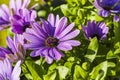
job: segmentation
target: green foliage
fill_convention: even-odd
[[[27,64],[28,69],[30,72],[33,78],[33,80],[42,80],[43,78],[44,71],[42,67],[39,65],[30,60],[29,61],[25,61],[26,66]],[[39,73],[39,71],[40,71],[40,72]]]
[[[90,74],[90,79],[93,80],[105,80],[105,79],[107,72],[107,61],[105,61],[101,63],[100,64],[93,68],[93,70]]]
[[[87,74],[88,73],[84,70],[78,65],[77,66],[76,64],[75,69],[73,77],[73,80],[86,80]]]
[[[85,57],[91,64],[93,62],[96,56],[98,49],[99,46],[97,38],[96,37],[92,39],[88,47],[87,53],[86,53]]]

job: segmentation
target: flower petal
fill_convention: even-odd
[[[20,68],[21,61],[18,61],[15,66],[12,73],[11,78],[10,80],[20,80],[21,66]]]
[[[55,36],[59,39],[61,38],[70,32],[73,28],[75,24],[73,23],[72,23],[64,29],[60,34],[61,35]]]
[[[71,50],[72,48],[73,47],[69,44],[64,42],[62,42],[56,47],[59,49],[65,51]]]
[[[59,40],[62,41],[63,41],[71,39],[77,36],[80,32],[79,30],[75,30],[71,32],[66,35]]]

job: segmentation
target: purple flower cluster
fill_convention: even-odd
[[[113,13],[114,15],[114,21],[119,21],[119,16],[118,15],[120,12],[120,1],[118,0],[96,0],[94,1],[94,5],[98,10],[100,12],[98,12],[100,16],[104,17],[108,17],[110,13]]]

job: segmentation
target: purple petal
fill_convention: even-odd
[[[37,51],[39,50],[35,50],[31,52],[30,55],[32,57],[36,57],[40,55],[41,54],[37,54]]]
[[[53,48],[53,51],[55,55],[55,59],[58,60],[62,59],[60,58],[65,56],[64,55],[64,54],[59,51],[55,48]]]
[[[47,63],[50,64],[54,61],[53,60],[51,57],[47,56],[45,56],[46,58]]]
[[[30,41],[32,43],[37,43],[35,44],[39,43],[43,43],[44,41],[45,40],[41,38],[36,36],[36,35],[28,33],[24,33],[23,36],[24,36],[26,40]]]
[[[48,64],[51,64],[53,61],[54,60],[50,57],[49,57],[48,53],[49,55],[49,49],[47,49],[43,51],[43,54],[45,54],[45,57]]]
[[[8,5],[2,4],[0,8],[0,18],[1,16],[4,20],[9,22],[10,12],[8,7],[6,6]]]
[[[98,9],[102,9],[102,7],[100,5],[100,1],[98,0],[94,0],[94,6]]]
[[[67,18],[66,17],[62,17],[60,20],[58,25],[54,27],[56,27],[56,28],[54,36],[56,36],[60,34],[62,30],[63,31],[64,30],[67,24]]]
[[[21,61],[18,61],[15,66],[11,75],[11,80],[20,80],[21,66],[20,68]]]
[[[117,22],[120,20],[119,16],[115,15],[114,16],[114,21]]]
[[[42,29],[41,25],[37,22],[36,22],[32,24],[32,26],[34,30],[38,35],[40,37],[45,39],[47,36],[45,35],[47,35]]]
[[[16,11],[16,7],[15,0],[10,0],[10,7],[13,11],[14,10],[15,13]]]
[[[13,52],[17,52],[15,45],[14,47],[14,42],[13,41],[10,37],[6,37],[8,38],[5,40],[7,40],[7,44],[8,46],[12,51]]]
[[[69,41],[64,41],[64,43],[67,43],[71,45],[72,46],[79,46],[81,43],[79,41],[75,40],[67,40]]]
[[[53,26],[55,25],[55,16],[53,14],[49,14],[48,18],[48,22]]]
[[[60,44],[56,47],[59,49],[65,51],[71,50],[72,48],[73,47],[69,44],[64,42],[60,42],[62,43],[58,43]]]
[[[66,35],[59,40],[62,41],[63,41],[71,39],[77,36],[80,32],[79,30],[75,30],[71,32]]]
[[[99,15],[103,17],[108,17],[110,13],[110,12],[102,9],[100,10],[99,11]]]
[[[1,65],[4,67],[5,74],[6,72],[7,77],[9,77],[12,71],[12,66],[9,60],[6,58],[3,63],[5,65]]]
[[[23,0],[23,3],[22,8],[27,8],[30,3],[30,0]]]
[[[37,16],[37,14],[35,10],[31,10],[31,21],[35,21],[35,20]]]
[[[59,36],[55,36],[59,39],[61,38],[70,32],[73,28],[75,24],[73,23],[72,23],[64,29],[60,34]]]
[[[16,0],[16,9],[19,10],[21,8],[22,4],[22,0]]]
[[[46,45],[40,44],[28,43],[30,44],[26,44],[23,46],[27,49],[32,49],[30,50],[39,49],[42,47]]]

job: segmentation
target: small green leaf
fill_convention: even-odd
[[[100,64],[93,68],[92,73],[91,71],[90,76],[91,80],[104,80],[106,76],[107,72],[107,61],[105,61],[101,63]]]
[[[84,70],[78,65],[76,65],[75,68],[73,78],[73,80],[85,80],[87,76],[87,72]]]
[[[44,80],[55,80],[57,73],[55,70],[54,71],[50,71],[47,75],[44,76]]]
[[[64,15],[67,15],[68,5],[64,4],[60,6],[61,10]]]
[[[38,12],[38,16],[41,17],[45,17],[46,15],[46,11],[45,10],[41,10]]]
[[[83,6],[84,4],[85,6],[85,4],[87,0],[80,0]]]
[[[61,79],[65,79],[66,75],[67,76],[69,69],[67,67],[63,66],[59,66],[57,67],[59,75]]]
[[[92,63],[94,60],[96,56],[98,49],[99,46],[97,38],[96,37],[92,39],[91,40],[91,41],[88,47],[87,54],[85,56],[86,60],[87,60]]]
[[[111,59],[116,58],[115,54],[110,50],[107,54],[106,58],[109,59]]]

